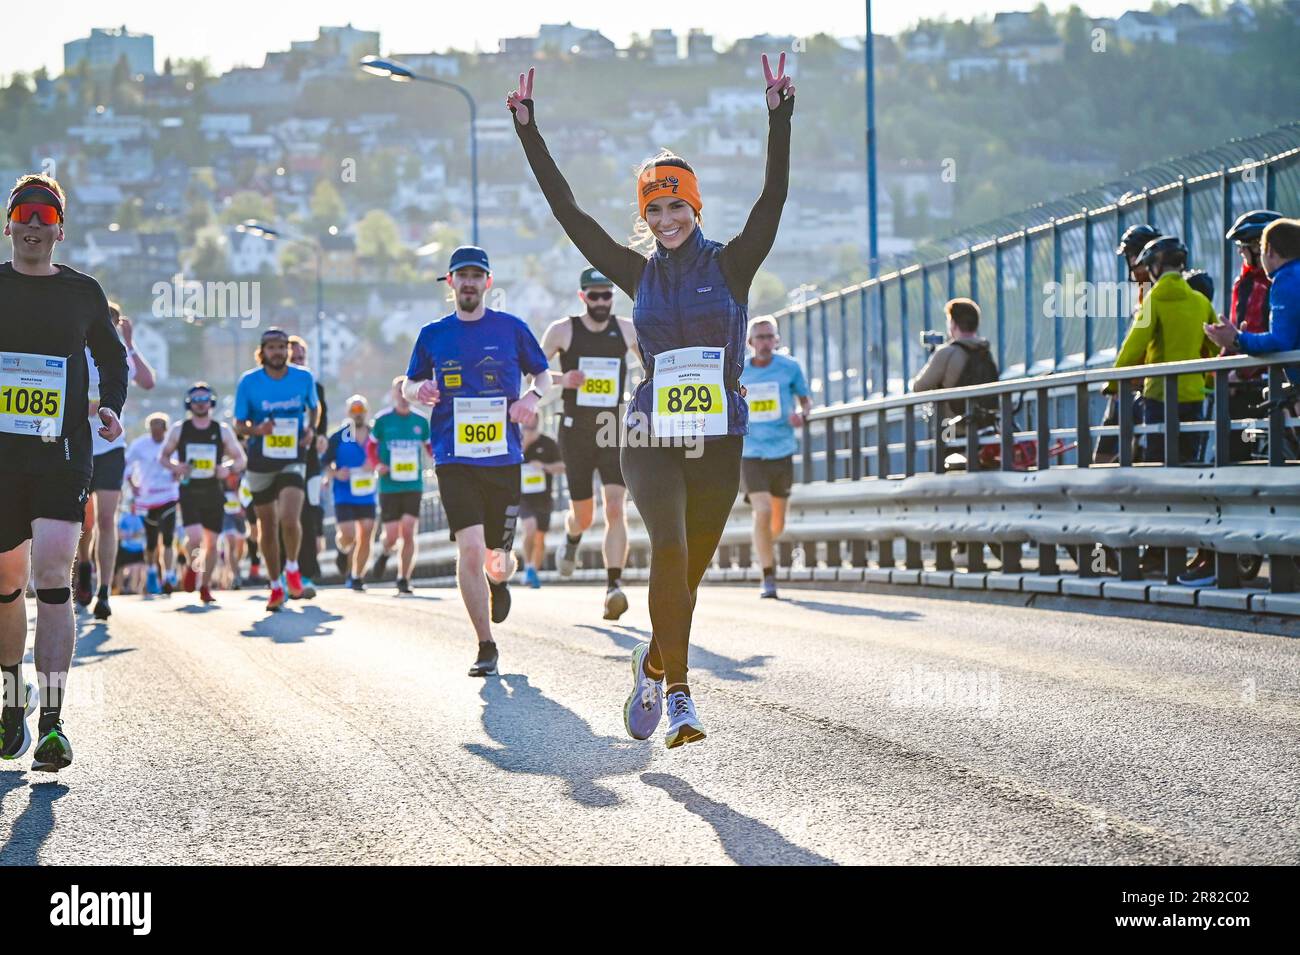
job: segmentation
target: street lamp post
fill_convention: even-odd
[[[468,90],[459,84],[418,74],[399,62],[368,55],[360,61],[360,68],[370,74],[388,78],[396,82],[420,81],[455,90],[465,99],[470,111],[470,147],[472,203],[472,245],[479,245],[479,214],[477,157],[476,102]]]
[[[868,249],[870,274],[874,279],[878,274],[879,255],[878,246],[877,201],[876,136],[874,94],[874,46],[872,34],[872,0],[865,0],[866,29],[864,46],[866,111],[866,145],[868,204]]]
[[[246,220],[235,227],[236,231],[262,237],[270,241],[283,238],[287,241],[305,246],[312,249],[315,265],[316,333],[317,337],[316,346],[318,361],[316,377],[317,381],[323,380],[323,246],[319,240],[286,230],[274,228],[252,219]]]

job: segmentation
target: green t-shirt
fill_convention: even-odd
[[[427,462],[427,444],[430,438],[430,427],[427,419],[413,410],[405,415],[389,408],[375,418],[372,427],[372,436],[376,442],[379,461],[389,466],[389,473],[380,477],[379,489],[381,493],[421,492],[425,489],[424,472]],[[415,462],[415,479],[400,480],[394,474],[410,473],[411,461]],[[394,466],[395,455],[398,462]]]

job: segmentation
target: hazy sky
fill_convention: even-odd
[[[479,0],[463,5],[447,0],[418,4],[378,0],[363,5],[352,0],[316,0],[309,4],[238,0],[192,5],[169,0],[48,0],[17,20],[22,25],[0,48],[0,76],[46,66],[54,76],[63,70],[63,42],[87,35],[92,27],[121,27],[155,36],[156,69],[166,57],[207,57],[218,72],[237,65],[261,66],[265,51],[287,49],[291,40],[314,39],[318,26],[352,24],[360,29],[379,30],[384,53],[407,53],[449,49],[496,51],[499,36],[534,34],[540,22],[569,22],[598,30],[623,47],[633,32],[647,34],[651,28],[668,27],[680,33],[699,26],[722,40],[761,33],[807,35],[823,32],[844,36],[863,33],[864,3],[847,0],[800,0],[793,4],[724,0],[651,10],[654,5],[603,0],[563,0],[549,3],[517,0]],[[1028,10],[1035,4],[1008,0],[911,0],[907,3],[875,2],[874,32],[894,34],[923,16],[963,18],[1006,10]],[[1147,9],[1148,0],[1094,0],[1080,4],[1091,16],[1115,15],[1129,8]],[[1068,8],[1068,0],[1047,0],[1050,10]]]

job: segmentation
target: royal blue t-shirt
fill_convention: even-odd
[[[549,366],[537,339],[523,320],[507,313],[487,309],[478,321],[462,321],[455,312],[420,329],[406,373],[412,381],[435,379],[441,395],[431,414],[430,423],[435,463],[439,465],[455,463],[482,466],[504,466],[522,463],[520,428],[506,419],[506,452],[482,457],[456,456],[455,399],[503,397],[505,409],[518,398],[523,374],[539,374]]]
[[[326,452],[321,458],[322,468],[332,464],[339,468],[358,469],[365,470],[367,465],[366,444],[357,442],[353,424],[350,420],[329,436]],[[356,494],[352,492],[351,477],[351,473],[347,479],[334,478],[332,486],[334,504],[375,505],[378,482],[377,474],[373,484],[374,490],[367,494]],[[370,435],[367,428],[366,439]]]
[[[267,457],[264,453],[264,438],[256,434],[247,439],[248,471],[264,473],[278,471],[288,464],[306,462],[306,447],[302,437],[304,428],[309,422],[307,412],[317,407],[317,394],[312,372],[298,366],[286,365],[286,375],[277,380],[271,377],[261,368],[252,369],[242,376],[237,387],[233,413],[236,420],[248,420],[258,424],[269,418],[298,420],[297,454],[293,457]]]
[[[752,355],[747,358],[740,380],[749,393],[746,398],[750,405],[749,431],[744,440],[743,458],[779,459],[793,455],[797,449],[795,430],[789,423],[789,415],[799,408],[795,398],[810,396],[810,391],[802,369],[797,360],[775,352],[769,365],[761,367],[753,365]],[[756,402],[765,398],[774,389],[761,386],[775,383],[776,397],[779,401],[778,417],[771,421],[754,420],[764,417],[764,413],[756,411]]]

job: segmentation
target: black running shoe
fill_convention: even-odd
[[[73,751],[70,743],[63,731],[61,719],[49,732],[43,735],[35,751],[31,769],[42,772],[57,772],[71,764],[73,760]]]
[[[354,592],[365,592],[365,584],[360,578],[356,578],[350,580],[350,589]]]
[[[511,607],[511,597],[507,583],[498,583],[487,577],[490,593],[491,621],[498,624],[504,622],[508,617]]]
[[[24,688],[24,703],[11,706],[4,706],[0,714],[0,759],[10,760],[17,759],[25,753],[31,742],[31,736],[26,720],[36,707],[37,695],[31,683],[25,683]]]
[[[386,570],[389,559],[389,555],[381,550],[377,556],[371,569],[370,576],[370,580],[373,582],[381,581]]]
[[[627,610],[629,606],[628,599],[619,586],[615,585],[608,590],[605,596],[603,620],[618,620]]]
[[[337,571],[342,576],[346,577],[349,573],[350,557],[350,553],[337,550],[335,559]]]
[[[478,652],[476,660],[469,670],[468,675],[475,677],[492,675],[497,672],[498,654],[496,643],[490,641],[485,643],[480,642],[478,646]]]
[[[77,584],[75,590],[75,598],[77,603],[82,606],[88,606],[93,596],[92,583],[92,565],[88,562],[80,562],[78,566]]]
[[[112,612],[107,597],[98,597],[94,607],[93,614],[96,619],[102,620],[106,620],[110,617]]]
[[[398,594],[405,595],[411,595],[413,592],[408,580],[405,578],[398,578],[396,584]]]

